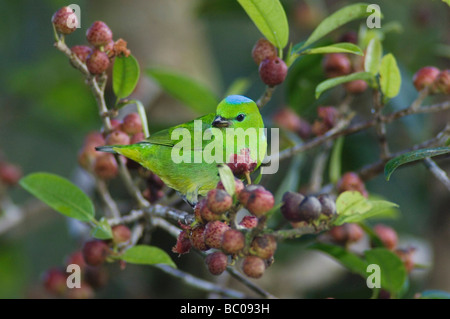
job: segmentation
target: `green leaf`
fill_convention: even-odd
[[[237,0],[244,9],[253,22],[262,34],[274,45],[281,50],[287,45],[289,36],[289,29],[286,14],[279,0]]]
[[[369,218],[378,217],[389,217],[392,212],[392,208],[397,208],[398,206],[397,204],[387,201],[380,200],[374,201],[369,201],[365,202],[372,207],[366,211],[363,210],[359,211],[355,209],[354,213],[350,215],[344,215],[340,216],[334,221],[333,225],[341,225],[345,223],[356,223],[360,222]]]
[[[225,94],[225,97],[231,95],[242,95],[246,93],[249,88],[251,84],[251,82],[249,78],[245,77],[240,77],[233,81],[227,90]]]
[[[380,66],[380,80],[381,90],[387,99],[395,97],[399,93],[401,85],[401,76],[395,57],[391,54],[387,54],[382,58]]]
[[[442,1],[450,6],[450,0],[442,0]]]
[[[423,291],[420,295],[419,299],[450,299],[450,293],[445,291],[435,290],[426,290],[428,291]]]
[[[340,178],[341,177],[342,157],[342,151],[345,137],[344,139],[343,135],[342,137],[338,138],[334,144],[330,160],[329,174],[330,180],[331,183],[336,184]]]
[[[113,73],[112,77],[113,81],[113,90],[115,94],[118,98],[124,98],[130,95],[134,90],[136,86],[139,79],[140,72],[139,65],[136,59],[131,55],[127,57],[121,56],[115,57],[113,69]]]
[[[345,223],[347,219],[346,217],[351,217],[355,215],[363,214],[369,211],[372,207],[371,203],[360,193],[356,191],[346,191],[339,195],[336,201],[336,209],[338,216],[333,224],[338,225]]]
[[[374,75],[378,74],[382,57],[382,45],[379,39],[377,38],[373,38],[369,43],[367,47],[367,49],[365,57],[364,68],[366,72],[369,72]]]
[[[365,277],[367,276],[367,263],[362,259],[356,255],[348,251],[344,248],[340,246],[322,243],[315,243],[308,248],[321,251],[328,254],[334,258],[350,271]]]
[[[365,251],[365,257],[368,265],[373,264],[377,264],[380,268],[381,282],[381,288],[389,291],[394,294],[399,292],[402,288],[407,278],[407,273],[403,263],[398,256],[394,253],[384,248],[376,248],[369,250]]]
[[[220,165],[218,169],[221,181],[225,189],[230,196],[234,196],[236,188],[235,179],[233,173],[228,165]]]
[[[100,220],[92,230],[91,233],[92,236],[98,239],[104,240],[107,239],[111,239],[113,236],[111,227],[108,222],[103,216]]]
[[[358,3],[351,5],[347,6],[337,11],[322,21],[313,32],[303,45],[302,48],[304,48],[310,45],[323,37],[332,31],[349,22],[358,19],[367,17],[373,13],[367,12],[367,8],[368,4],[364,3]]]
[[[424,159],[426,158],[450,153],[450,147],[440,147],[436,148],[431,148],[418,150],[406,153],[392,159],[386,163],[384,170],[384,174],[387,181],[389,181],[390,177],[397,167],[401,165],[415,161]]]
[[[319,98],[322,93],[327,90],[341,84],[352,81],[357,80],[364,80],[370,84],[370,82],[374,80],[374,75],[368,72],[356,72],[358,73],[354,73],[347,75],[339,77],[332,78],[324,81],[319,84],[316,88],[315,92],[316,96],[316,99]]]
[[[28,175],[20,180],[20,185],[26,190],[58,212],[68,217],[74,218],[81,221],[90,221],[94,220],[94,206],[90,198],[76,186],[66,179],[56,175],[48,173],[43,173],[39,172]]]
[[[123,253],[120,257],[120,259],[132,264],[150,265],[159,264],[166,264],[176,269],[176,265],[167,253],[159,248],[154,246],[142,245],[137,245],[130,248]]]
[[[350,53],[362,56],[364,55],[362,50],[356,45],[351,43],[338,43],[330,45],[321,47],[320,47],[309,49],[306,50],[301,53],[305,55],[316,54],[340,53]]]
[[[175,72],[157,68],[147,69],[148,75],[158,82],[159,85],[168,93],[180,101],[201,114],[204,114],[214,112],[219,101],[217,97],[210,89],[196,81],[183,75],[179,74]]]

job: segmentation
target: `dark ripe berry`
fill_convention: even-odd
[[[329,218],[330,218],[336,215],[336,205],[335,200],[332,199],[330,195],[324,194],[317,196],[317,198],[319,201],[321,205],[321,214]]]
[[[235,176],[240,176],[246,173],[250,173],[251,172],[256,168],[257,164],[256,160],[252,159],[250,155],[250,150],[247,148],[245,148],[240,150],[240,154],[231,154],[229,160],[227,164],[230,168]]]
[[[258,66],[261,62],[267,58],[276,57],[277,57],[277,50],[273,44],[269,41],[263,38],[262,38],[257,41],[252,50],[252,57],[254,61],[255,61]]]
[[[311,125],[300,117],[291,109],[286,107],[281,109],[273,115],[272,119],[276,125],[289,131],[293,132],[297,134],[304,139],[308,138],[311,134]]]
[[[123,225],[117,225],[112,227],[113,242],[116,244],[124,243],[129,241],[131,237],[131,232],[129,228],[127,226]]]
[[[423,90],[424,88],[429,87],[431,86],[438,76],[440,72],[441,71],[437,68],[432,66],[428,66],[420,69],[414,74],[413,79],[413,83],[417,91]]]
[[[308,196],[303,199],[303,200],[298,207],[298,215],[301,219],[300,221],[312,222],[313,221],[319,218],[321,211],[322,207],[321,204],[317,198],[312,196]]]
[[[76,15],[70,7],[64,7],[56,11],[52,17],[52,22],[59,33],[65,34],[69,34],[75,31],[78,25],[78,20]]]
[[[209,191],[207,195],[207,207],[214,213],[220,215],[224,213],[229,210],[232,206],[233,202],[232,198],[225,190],[219,189],[216,188]]]
[[[244,260],[242,264],[242,269],[243,271],[248,277],[257,279],[263,276],[266,266],[264,260],[256,256],[247,256]]]
[[[208,269],[212,275],[219,275],[223,273],[226,269],[228,264],[228,258],[224,253],[220,252],[214,252],[210,254],[205,258],[205,263],[207,264],[208,268]]]
[[[283,196],[282,200],[283,204],[280,210],[285,218],[289,221],[292,222],[299,222],[303,220],[301,215],[300,217],[299,213],[299,209],[298,208],[305,197],[302,194],[293,192],[286,192]]]
[[[0,165],[0,182],[8,186],[13,186],[17,184],[22,176],[22,171],[19,166],[9,163],[5,162],[1,162]]]
[[[58,295],[61,295],[68,289],[66,279],[67,281],[67,275],[62,270],[55,268],[53,268],[49,270],[44,274],[43,279],[44,286],[48,292]]]
[[[350,223],[346,224],[345,224],[332,228],[329,232],[329,234],[334,241],[341,244],[348,244],[353,243],[358,241],[363,237],[364,233],[364,232],[360,226],[356,224]]]
[[[186,231],[181,231],[179,235],[178,236],[176,244],[172,249],[172,252],[180,254],[184,254],[189,252],[192,246],[187,234]]]
[[[122,125],[122,130],[126,133],[130,135],[133,135],[142,132],[142,124],[141,119],[138,113],[130,113],[124,117]]]
[[[406,271],[409,273],[413,270],[415,266],[414,257],[415,252],[415,248],[408,248],[406,249],[397,249],[394,251],[397,256],[401,259],[404,264]]]
[[[225,231],[223,235],[221,248],[225,253],[230,254],[236,254],[242,250],[244,248],[245,244],[245,238],[243,234],[239,231],[234,229],[230,229],[226,231]]]
[[[84,279],[88,285],[95,289],[97,289],[101,288],[107,284],[109,278],[107,270],[103,267],[95,267],[87,266],[85,272]]]
[[[85,63],[88,57],[92,52],[92,48],[88,46],[82,45],[76,45],[71,48],[72,53],[73,53],[78,57],[81,62]]]
[[[93,170],[95,175],[100,178],[106,180],[111,179],[117,176],[118,170],[118,166],[113,154],[104,153],[104,154],[98,156],[95,160]]]
[[[349,31],[345,33],[339,38],[338,42],[346,42],[350,43],[357,44],[358,40],[358,36],[356,32],[354,31]]]
[[[83,281],[80,284],[80,288],[76,288],[70,289],[67,292],[66,297],[69,299],[89,299],[93,298],[95,294],[94,291],[91,286],[87,283]]]
[[[277,57],[270,57],[263,60],[259,66],[259,74],[261,79],[266,85],[271,86],[275,86],[281,84],[285,80],[288,70],[287,66],[283,60]]]
[[[363,196],[367,198],[368,197],[368,193],[365,187],[365,184],[357,174],[353,172],[348,172],[343,175],[339,181],[338,180],[337,187],[338,193],[341,193],[347,191],[356,191],[360,192]]]
[[[352,70],[351,62],[347,55],[340,53],[333,53],[325,55],[323,61],[323,65],[324,71],[327,77],[330,78],[341,76],[349,74]]]
[[[202,225],[198,225],[198,226],[191,230],[190,240],[193,247],[201,251],[204,251],[209,249],[210,247],[207,246],[205,242],[205,227]]]
[[[448,69],[440,72],[433,84],[432,89],[432,93],[437,93],[450,94],[450,70]]]
[[[108,45],[113,39],[113,35],[111,30],[104,22],[100,21],[95,21],[89,28],[86,33],[86,37],[89,43],[97,47],[104,46]]]
[[[130,142],[130,144],[135,144],[141,142],[145,140],[145,136],[143,132],[139,132],[135,134],[131,137]]]
[[[379,238],[385,247],[390,250],[394,250],[397,246],[398,242],[398,237],[396,231],[392,228],[388,226],[380,224],[379,224],[373,227],[373,229],[375,233]]]
[[[359,94],[365,91],[368,87],[368,85],[366,81],[362,80],[353,80],[355,81],[351,81],[344,84],[344,86],[347,92],[351,94]]]
[[[74,264],[78,265],[81,269],[84,269],[86,267],[86,263],[85,263],[82,251],[77,251],[73,253],[66,259],[65,264],[67,265]]]
[[[205,233],[205,244],[212,248],[221,248],[222,241],[223,235],[226,231],[230,229],[228,225],[223,222],[219,221],[211,221],[213,222],[209,222],[206,224]]]
[[[244,185],[242,181],[239,179],[235,178],[235,193],[238,195],[244,189]],[[216,188],[219,189],[225,190],[224,185],[223,187],[222,181],[219,181]]]
[[[271,235],[266,234],[264,235],[255,237],[252,242],[251,246],[250,251],[253,255],[257,256],[263,259],[268,259],[272,257],[276,251],[277,245],[276,238]]]
[[[127,134],[122,131],[118,130],[115,130],[108,134],[105,141],[106,145],[126,145],[130,144],[130,138]]]
[[[86,263],[91,266],[98,266],[104,263],[106,259],[110,254],[111,252],[108,246],[104,241],[98,240],[92,240],[85,243],[82,250],[83,256]]]
[[[258,218],[254,216],[244,216],[239,225],[248,229],[250,229],[256,227],[258,223]]]
[[[254,189],[247,187],[243,192],[249,192],[249,196],[245,199],[245,207],[249,212],[257,217],[261,217],[266,213],[273,208],[274,204],[274,198],[273,194],[262,187],[258,187]]]
[[[97,49],[95,49],[89,56],[86,61],[86,65],[90,73],[95,75],[96,74],[100,74],[104,72],[108,69],[110,62],[107,54]]]

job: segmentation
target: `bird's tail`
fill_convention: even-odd
[[[126,145],[111,145],[101,146],[94,148],[98,151],[100,151],[115,154],[119,154],[139,163],[143,162],[142,153],[142,149],[141,144],[144,144],[142,143],[136,143],[138,144]]]
[[[94,148],[98,151],[109,153],[116,154],[118,154],[117,150],[117,146],[115,145],[107,145],[105,146],[99,146]]]

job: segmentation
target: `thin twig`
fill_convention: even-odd
[[[257,105],[260,109],[269,102],[275,90],[275,87],[267,86],[264,92],[260,98],[258,99],[256,103]]]
[[[440,168],[432,159],[428,158],[427,157],[424,161],[425,166],[429,169],[438,180],[450,191],[450,180],[445,171]]]
[[[105,182],[105,181],[98,178],[96,178],[96,183],[97,189],[104,203],[107,207],[108,208],[107,212],[106,217],[113,218],[120,218],[120,212],[118,207],[116,203],[113,198],[112,198]]]
[[[376,131],[380,148],[380,156],[383,160],[389,157],[389,149],[386,134],[386,129],[385,122],[383,122],[382,111],[385,105],[381,101],[381,95],[379,90],[375,90],[373,94],[374,106],[375,113]]]
[[[243,275],[233,267],[229,266],[231,267],[227,267],[227,272],[233,277],[246,286],[265,298],[273,299],[277,299],[278,298],[263,289],[249,280]]]

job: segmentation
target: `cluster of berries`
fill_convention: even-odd
[[[215,250],[206,257],[205,261],[211,274],[218,275],[225,271],[231,260],[235,261],[239,257],[243,257],[242,269],[245,274],[252,278],[258,278],[262,276],[266,268],[270,264],[277,246],[276,240],[273,236],[265,234],[255,236],[246,241],[245,231],[255,228],[262,219],[274,206],[274,196],[260,185],[249,185],[245,187],[241,180],[235,178],[236,201],[225,190],[221,181],[216,188],[208,192],[207,196],[197,204],[194,211],[196,220],[192,226],[183,226],[183,230],[179,236],[173,252],[180,254],[188,253],[192,246],[200,251]],[[232,228],[227,221],[228,219],[227,212],[236,211],[241,204],[252,214],[244,217],[236,228]]]
[[[70,273],[66,272],[64,268],[51,268],[44,274],[43,279],[44,286],[48,292],[55,296],[73,299],[86,299],[91,298],[95,295],[95,290],[99,289],[107,283],[108,279],[108,274],[106,268],[102,266],[107,259],[113,252],[112,247],[121,244],[125,244],[131,239],[131,232],[129,228],[123,225],[112,226],[113,239],[104,241],[100,240],[90,240],[85,243],[81,251],[76,251],[67,258],[65,262],[65,266],[74,264],[79,266],[81,271],[81,281],[80,288],[69,288],[67,284],[67,280]]]
[[[113,154],[105,153],[96,151],[95,147],[107,145],[124,145],[133,144],[144,140],[144,134],[142,130],[142,123],[138,113],[130,113],[124,117],[122,121],[115,119],[111,119],[112,131],[107,134],[97,132],[93,132],[87,135],[82,148],[79,153],[78,160],[81,167],[92,173],[99,178],[107,180],[115,177],[118,172],[118,166]]]
[[[267,85],[271,87],[281,84],[285,79],[288,71],[288,67],[282,59],[278,57],[277,50],[272,43],[265,39],[262,38],[257,41],[252,50],[252,56],[257,65],[259,65],[259,74],[262,81]]]
[[[115,42],[113,39],[113,34],[110,28],[102,21],[95,21],[89,28],[86,33],[87,40],[91,46],[83,45],[76,45],[71,48],[72,53],[76,55],[81,62],[86,64],[86,66],[90,73],[94,75],[101,74],[107,70],[115,56],[121,55],[128,56],[130,53],[126,46],[126,41],[120,39]],[[70,7],[64,7],[55,12],[52,18],[52,22],[57,32],[66,35],[75,31],[78,25],[77,16]]]
[[[445,94],[450,94],[450,69],[442,70],[442,71],[437,68],[432,66],[427,66],[429,67],[424,67],[417,71],[413,77],[413,83],[418,92],[426,88],[428,89],[430,94],[436,94],[440,93]]]

